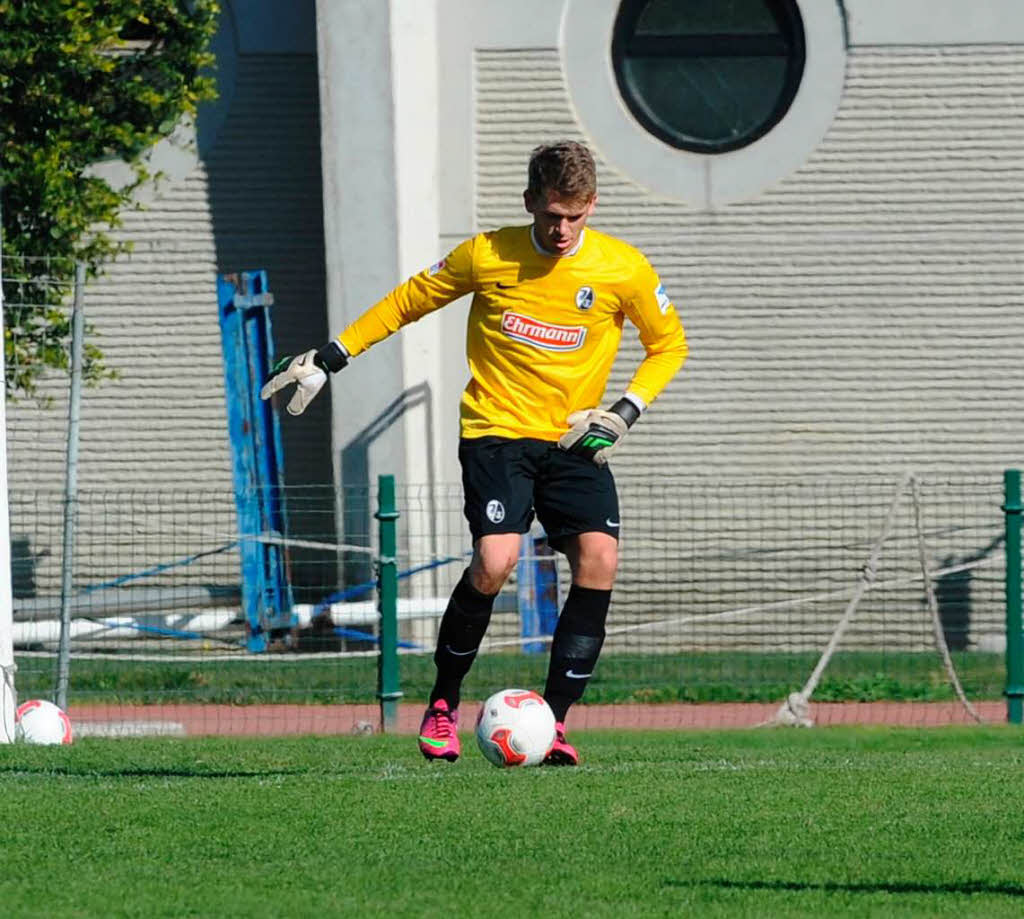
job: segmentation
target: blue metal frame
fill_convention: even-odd
[[[524,533],[521,538],[520,555],[517,565],[517,597],[520,616],[520,634],[522,638],[550,638],[554,633],[558,618],[558,571],[553,549],[548,545],[546,535],[542,531]],[[523,653],[542,653],[547,650],[543,640],[523,643]]]
[[[269,307],[274,299],[268,290],[266,270],[258,270],[218,277],[218,307],[222,336],[227,412],[240,540],[242,605],[247,624],[247,650],[254,652],[266,651],[271,630],[290,629],[297,624],[288,572],[288,558],[284,547],[260,541],[258,537],[284,535],[286,522],[283,471],[283,453],[279,421],[270,404],[259,399],[259,391],[275,360]]]

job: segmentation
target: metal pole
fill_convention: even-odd
[[[1006,655],[1007,681],[1005,693],[1007,700],[1007,721],[1019,725],[1024,719],[1024,633],[1022,629],[1022,589],[1021,528],[1022,524],[1021,483],[1021,472],[1017,469],[1009,469],[1004,471],[1004,494],[1006,573]]]
[[[378,479],[378,510],[375,515],[379,523],[378,587],[379,625],[378,687],[381,715],[381,728],[385,733],[397,727],[398,701],[403,695],[400,689],[397,648],[398,635],[397,612],[398,578],[397,567],[397,512],[395,498],[395,481],[393,475],[381,475]]]
[[[75,274],[71,348],[71,382],[70,386],[63,526],[63,544],[61,568],[61,619],[58,650],[58,668],[55,701],[60,708],[66,710],[70,667],[70,639],[74,552],[74,529],[77,500],[77,482],[81,393],[83,370],[85,264],[79,261],[76,265]]]
[[[16,706],[15,677],[16,668],[13,653],[13,595],[12,584],[7,463],[6,385],[0,391],[0,744],[13,742],[15,734],[15,716]],[[0,284],[0,340],[5,342],[2,283]],[[0,347],[0,374],[5,380],[5,350]],[[2,278],[2,256],[0,256],[0,278]]]

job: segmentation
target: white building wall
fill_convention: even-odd
[[[804,167],[755,199],[704,212],[644,192],[631,178],[603,164],[600,200],[593,224],[637,244],[658,268],[683,317],[693,353],[685,368],[623,448],[622,472],[628,475],[633,465],[693,471],[825,474],[858,472],[999,470],[1019,458],[1021,368],[1016,353],[1024,335],[1021,290],[1024,243],[1024,162],[1019,155],[1024,110],[1013,124],[1013,101],[1024,87],[1024,47],[983,47],[852,50],[846,91],[832,130]],[[485,226],[522,221],[517,201],[523,182],[520,154],[526,137],[585,136],[575,121],[554,51],[480,51],[477,65],[478,157],[478,223]],[[617,393],[642,355],[635,342],[624,350],[612,383]]]
[[[334,335],[400,282],[436,261],[442,254],[439,243],[440,169],[438,75],[443,63],[439,55],[434,4],[414,0],[338,3],[323,0],[318,4],[329,325]],[[348,489],[375,488],[378,475],[391,473],[408,493],[403,532],[424,534],[404,549],[415,562],[459,550],[445,541],[445,528],[435,524],[439,484],[457,481],[458,396],[467,377],[461,352],[465,329],[424,320],[354,359],[345,372],[331,379],[334,398],[333,432],[342,504]],[[356,514],[345,512],[342,541],[350,541],[349,531],[362,525]],[[446,375],[451,364],[463,367],[456,389],[447,385]]]
[[[601,198],[593,224],[635,243],[648,254],[680,309],[691,343],[691,360],[622,448],[615,466],[632,520],[653,528],[664,515],[664,495],[638,484],[652,476],[861,476],[896,482],[908,466],[921,474],[997,476],[1004,466],[1020,464],[1021,370],[1024,163],[1019,154],[1024,126],[1024,13],[1010,0],[976,3],[862,0],[831,4],[800,0],[813,44],[807,55],[830,88],[808,85],[796,110],[808,125],[779,124],[792,135],[716,161],[670,150],[634,129],[617,130],[626,114],[615,92],[604,93],[614,0],[522,0],[518,3],[448,0],[417,5],[419,17],[437,16],[439,203],[438,256],[476,231],[529,220],[520,207],[526,160],[535,143],[566,136],[585,140],[599,158]],[[466,378],[462,349],[465,306],[459,303],[429,318],[446,359],[426,373],[442,410],[455,405]],[[620,618],[651,607],[649,548],[624,537],[624,565],[615,607]],[[621,390],[642,354],[636,342],[628,340],[612,378],[610,398]],[[694,539],[693,520],[672,518],[659,551]],[[454,435],[438,425],[439,469],[456,472]],[[714,571],[687,595],[720,594]],[[859,511],[866,524],[889,497],[880,493]],[[424,448],[408,437],[405,469],[413,469]],[[825,522],[793,516],[802,538]],[[395,101],[396,137],[401,136],[402,107]],[[608,24],[608,35],[591,35],[597,21]],[[422,111],[404,113],[420,128]],[[405,366],[424,355],[406,351]],[[421,144],[434,142],[427,126]]]
[[[1002,468],[1021,464],[1020,342],[1024,341],[1024,224],[1023,218],[1024,45],[1006,40],[1019,32],[1022,13],[1008,10],[1008,28],[960,30],[958,10],[914,4],[923,40],[908,41],[908,18],[898,16],[892,42],[885,42],[883,5],[859,2],[834,117],[798,167],[744,197],[674,197],[663,191],[673,177],[644,172],[646,163],[664,169],[667,149],[623,158],[621,136],[594,135],[593,98],[581,118],[578,93],[593,90],[572,81],[564,67],[571,34],[507,43],[489,33],[474,49],[475,215],[478,228],[525,221],[519,206],[527,150],[538,140],[567,136],[589,142],[600,162],[600,200],[593,224],[639,245],[659,270],[682,315],[691,346],[690,361],[619,451],[614,468],[624,497],[622,563],[615,601],[616,622],[625,625],[678,603],[681,577],[689,612],[722,602],[737,574],[735,554],[772,547],[827,545],[835,522],[793,506],[778,520],[777,531],[758,530],[759,547],[749,546],[743,519],[716,518],[723,508],[705,507],[697,520],[667,481],[673,475],[724,480],[869,476],[896,484],[906,468],[931,477],[979,475],[997,482]],[[916,587],[894,597],[868,599],[844,647],[868,647],[884,632],[891,643],[930,648]],[[788,611],[785,639],[800,648],[820,645],[832,622],[827,607]],[[866,487],[850,493],[843,514],[870,533],[886,495]],[[997,506],[987,503],[963,509],[961,525],[976,528],[978,544],[958,551],[981,550],[999,526]],[[687,626],[688,642],[744,642],[755,624],[746,617],[730,638],[718,624]],[[643,353],[635,339],[624,347],[611,381],[609,399],[621,391]],[[699,551],[700,569],[689,569],[686,548],[722,538],[728,546],[719,569]],[[780,581],[733,599],[737,606],[785,597],[790,585]],[[998,608],[973,610],[972,639],[1000,628]],[[828,571],[836,586],[864,560],[853,555]],[[816,564],[811,552],[793,560],[794,571]],[[688,154],[679,154],[681,172],[700,168]],[[750,509],[761,528],[766,509]]]
[[[1024,45],[1010,42],[1024,27],[1020,6],[998,2],[972,12],[966,29],[961,6],[910,3],[896,5],[861,0],[848,6],[850,45],[842,95],[830,129],[800,167],[746,200],[705,209],[645,189],[647,177],[607,163],[600,143],[580,121],[563,64],[567,37],[551,7],[475,4],[466,14],[473,36],[443,34],[442,108],[457,125],[469,105],[473,129],[472,162],[466,164],[467,140],[457,132],[442,134],[443,179],[453,191],[444,195],[443,249],[474,230],[527,220],[520,203],[528,151],[536,142],[566,135],[591,143],[600,163],[600,202],[593,223],[642,247],[662,274],[683,315],[693,353],[688,364],[623,450],[622,472],[670,463],[682,471],[792,473],[892,472],[909,465],[920,471],[995,471],[1018,461],[1021,420],[1019,344],[1023,339],[1024,222],[1020,205],[1024,189]],[[623,386],[641,353],[635,344],[624,351],[612,384]],[[451,202],[466,204],[465,187],[455,192],[460,175],[474,175],[471,220]],[[921,42],[912,42],[916,22]]]

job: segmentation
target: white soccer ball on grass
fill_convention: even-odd
[[[72,726],[69,716],[54,703],[44,700],[29,700],[18,706],[15,715],[15,739],[29,744],[51,745],[68,744],[72,743]]]
[[[500,767],[532,766],[540,764],[550,751],[555,741],[555,717],[550,707],[541,695],[533,691],[513,688],[499,691],[488,698],[481,707],[476,726],[476,738],[483,755],[493,764]]]

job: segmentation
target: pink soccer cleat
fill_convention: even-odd
[[[542,764],[552,766],[577,766],[579,762],[579,753],[566,739],[564,722],[557,722],[556,727],[556,735],[554,744]]]
[[[439,699],[426,710],[421,725],[418,739],[420,751],[429,760],[445,760],[453,762],[460,756],[460,742],[456,731],[458,716],[457,710],[450,710],[445,699]]]

